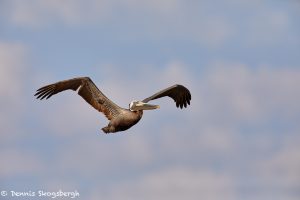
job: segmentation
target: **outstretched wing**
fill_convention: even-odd
[[[35,96],[37,96],[37,99],[41,99],[41,100],[45,98],[47,99],[51,97],[51,96],[63,91],[70,89],[75,91],[78,90],[78,93],[83,99],[97,110],[105,114],[106,117],[110,120],[121,113],[122,108],[117,105],[105,96],[97,87],[89,77],[78,77],[80,78],[75,78],[58,82],[56,83],[45,86],[37,90]]]
[[[180,107],[182,110],[183,106],[187,108],[187,104],[190,105],[191,97],[190,91],[185,87],[181,85],[176,84],[161,91],[143,100],[143,102],[147,103],[148,102],[155,99],[163,97],[168,96],[173,99],[176,103],[176,107]]]

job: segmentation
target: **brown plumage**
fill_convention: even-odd
[[[159,106],[147,104],[149,101],[166,96],[168,96],[174,100],[177,107],[183,108],[190,104],[191,95],[188,89],[181,85],[175,85],[165,89],[147,98],[142,101],[136,101],[131,103],[129,109],[125,109],[120,107],[104,95],[97,87],[89,77],[79,77],[71,79],[62,81],[42,87],[38,89],[35,95],[37,99],[47,99],[56,94],[63,91],[70,89],[76,91],[78,90],[78,94],[88,103],[100,112],[104,113],[108,120],[110,120],[108,126],[102,128],[103,132],[108,133],[114,132],[123,131],[128,129],[137,123],[141,118],[143,114],[143,110],[154,109],[159,107]]]

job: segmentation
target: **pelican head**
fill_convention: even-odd
[[[159,108],[159,105],[154,105],[142,102],[143,101],[132,101],[129,105],[129,110],[131,111],[146,110],[151,110]]]

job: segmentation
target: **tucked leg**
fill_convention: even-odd
[[[102,131],[107,134],[109,133],[113,133],[116,132],[115,127],[110,125],[107,126],[102,128]]]

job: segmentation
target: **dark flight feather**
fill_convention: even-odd
[[[191,98],[191,94],[189,90],[185,87],[177,84],[160,91],[153,95],[143,100],[144,103],[146,103],[152,100],[160,98],[167,96],[171,98],[175,101],[177,107],[182,109],[183,107],[187,107],[187,105],[190,105]]]

